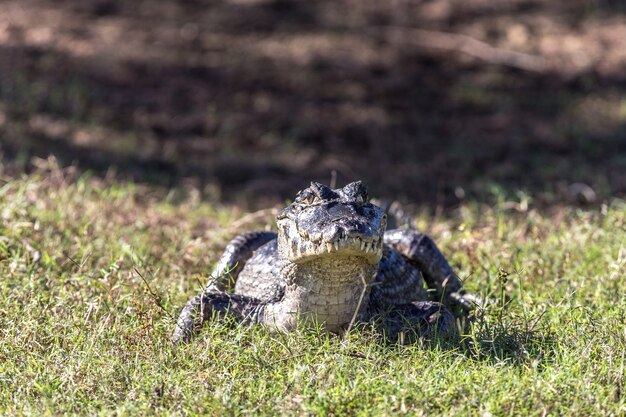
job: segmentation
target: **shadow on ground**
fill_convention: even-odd
[[[0,145],[5,171],[28,170],[31,158],[54,155],[59,161],[101,174],[113,168],[123,177],[173,186],[191,178],[206,195],[253,205],[286,199],[310,180],[329,181],[334,172],[339,183],[363,178],[375,194],[434,206],[451,207],[466,199],[488,202],[496,192],[514,196],[520,189],[545,205],[571,200],[572,183],[588,183],[602,199],[626,194],[626,29],[626,19],[618,2],[517,0],[495,5],[482,1],[403,1],[391,6],[372,1],[359,2],[243,1],[76,1],[18,0],[5,2],[7,11],[0,19]],[[542,59],[546,66],[529,70],[516,64],[515,52]]]

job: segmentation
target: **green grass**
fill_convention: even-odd
[[[626,303],[624,281],[626,266],[626,203],[618,200],[607,203],[600,211],[562,208],[543,214],[503,200],[493,208],[471,203],[445,219],[419,214],[416,220],[422,229],[428,230],[463,276],[469,289],[492,300],[492,304],[479,312],[460,343],[452,347],[404,346],[388,344],[366,329],[354,329],[345,337],[331,336],[312,330],[283,335],[229,323],[209,323],[195,343],[174,350],[169,341],[175,314],[190,296],[194,295],[230,237],[237,232],[230,225],[246,213],[200,201],[192,188],[167,193],[142,186],[81,176],[70,170],[44,167],[34,174],[0,182],[0,367],[0,415],[155,415],[252,415],[399,415],[626,415],[625,359],[626,345]],[[261,227],[270,219],[253,217],[242,229]]]

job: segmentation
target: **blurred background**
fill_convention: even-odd
[[[322,0],[318,1],[274,0],[1,0],[0,9],[0,175],[8,177],[32,170],[38,159],[53,156],[61,166],[74,165],[80,170],[172,188],[191,183],[204,197],[254,207],[282,201],[313,180],[340,185],[356,179],[366,180],[372,194],[445,210],[466,201],[489,202],[498,197],[531,199],[536,205],[595,204],[610,197],[626,195],[626,2],[615,0]]]

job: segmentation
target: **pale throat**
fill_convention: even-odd
[[[329,255],[321,257],[302,263],[292,263],[284,266],[287,278],[283,308],[289,311],[297,312],[300,318],[308,321],[313,320],[324,324],[325,329],[332,332],[339,332],[345,329],[354,317],[364,311],[367,307],[364,300],[368,300],[369,291],[378,269],[377,264],[371,264],[362,257],[354,256]]]

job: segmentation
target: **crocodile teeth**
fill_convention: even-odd
[[[337,241],[334,242],[334,247],[335,251],[338,251],[339,249],[339,242]]]
[[[364,251],[365,249],[366,243],[363,241],[361,241],[361,251]]]
[[[326,243],[326,246],[327,250],[329,253],[332,252],[333,248],[333,244],[331,243]]]

